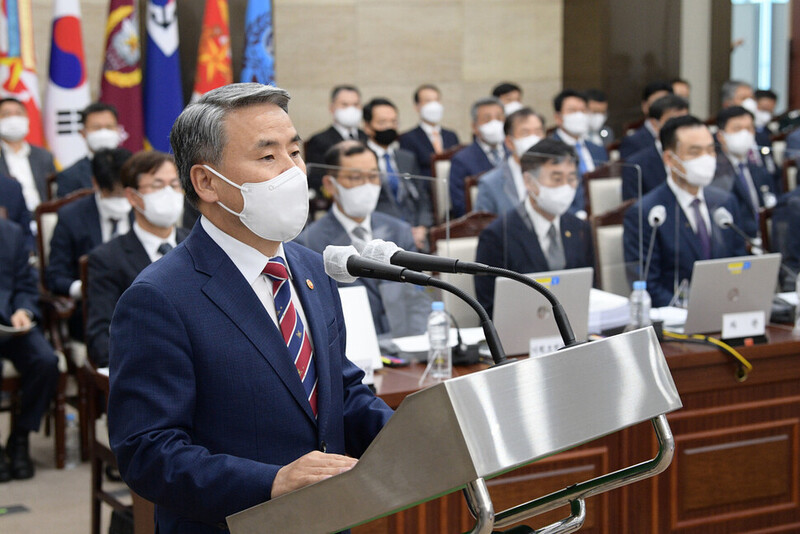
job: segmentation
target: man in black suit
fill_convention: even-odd
[[[420,175],[416,159],[413,153],[399,147],[397,143],[398,112],[396,106],[390,101],[384,98],[374,98],[363,109],[365,131],[368,136],[367,146],[376,154],[382,177],[382,187],[376,211],[383,212],[403,220],[411,225],[415,243],[418,249],[427,251],[427,232],[433,221],[429,182],[416,178],[403,178],[403,174]]]
[[[39,203],[47,199],[47,177],[56,172],[52,155],[43,148],[29,144],[25,139],[29,132],[29,121],[26,108],[20,101],[14,98],[2,98],[0,102],[0,174],[12,177],[20,183],[28,210],[33,212]]]
[[[129,231],[131,226],[130,204],[125,197],[120,175],[122,167],[131,155],[126,149],[119,148],[111,150],[101,150],[92,158],[93,182],[96,192],[64,206],[58,213],[58,220],[51,239],[49,260],[45,272],[46,287],[55,294],[69,296],[78,301],[81,297],[81,282],[79,278],[79,259],[97,246]],[[76,339],[83,339],[82,311],[78,305],[70,321],[70,333]]]
[[[506,117],[523,108],[525,106],[522,102],[523,90],[518,84],[511,82],[501,82],[494,87],[492,91],[492,96],[500,101],[504,108],[504,113]]]
[[[81,113],[82,128],[80,132],[86,141],[89,152],[90,153],[56,175],[57,197],[63,197],[72,192],[86,188],[92,188],[92,176],[91,159],[94,153],[100,150],[117,148],[121,141],[116,107],[106,104],[98,102],[89,105]]]
[[[429,84],[418,87],[414,94],[415,108],[420,116],[420,122],[417,127],[402,134],[399,139],[400,147],[414,153],[421,175],[432,176],[431,167],[431,157],[459,144],[458,138],[456,133],[441,126],[444,108],[440,102],[442,95],[436,86]]]
[[[26,205],[21,186],[16,180],[5,176],[0,176],[0,206],[4,211],[4,217],[0,216],[0,218],[6,218],[18,224],[21,228],[26,237],[26,243],[31,252],[34,248],[34,242],[31,230],[31,215]]]
[[[38,303],[39,295],[36,275],[28,263],[29,253],[24,232],[16,223],[0,218],[0,324],[17,328],[21,333],[12,337],[0,337],[0,358],[7,359],[12,363],[20,375],[22,393],[19,412],[15,416],[15,424],[9,437],[5,453],[0,446],[0,483],[12,479],[28,479],[34,475],[34,467],[29,455],[28,433],[38,430],[42,416],[52,400],[58,377],[57,358],[38,327],[31,328],[32,322],[40,320]]]
[[[619,150],[621,158],[625,159],[642,149],[654,144],[658,137],[658,133],[655,129],[655,125],[653,120],[649,119],[649,108],[655,101],[673,92],[672,85],[664,81],[656,81],[646,85],[643,91],[641,106],[642,112],[645,118],[643,125],[630,135],[625,135],[621,141]]]
[[[121,171],[121,180],[127,200],[133,208],[134,220],[131,231],[113,239],[90,252],[89,259],[86,339],[89,358],[96,367],[107,367],[109,328],[117,301],[142,270],[165,255],[188,235],[189,231],[175,226],[183,208],[184,196],[177,170],[171,156],[157,151],[138,152],[126,162]]]
[[[313,135],[305,144],[305,164],[324,164],[325,154],[329,148],[345,139],[356,139],[366,143],[367,136],[359,127],[362,117],[362,109],[361,96],[357,87],[350,85],[337,85],[331,92],[329,110],[332,116],[332,123],[330,127]],[[310,168],[308,178],[310,188],[322,195],[322,178],[325,174]]]
[[[476,257],[477,262],[526,273],[594,266],[594,253],[589,223],[567,213],[579,183],[576,152],[568,145],[554,138],[548,138],[537,143],[523,155],[521,166],[529,195],[524,201],[495,220],[480,234]],[[474,278],[477,299],[491,316],[493,310],[495,278],[487,276],[479,276]]]

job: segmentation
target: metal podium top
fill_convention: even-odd
[[[336,532],[457,490],[477,478],[488,478],[680,408],[681,402],[652,327],[458,377],[408,396],[353,469],[347,472],[227,517],[232,534]]]

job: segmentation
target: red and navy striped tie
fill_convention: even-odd
[[[283,258],[275,257],[270,259],[263,272],[272,282],[274,302],[280,328],[289,351],[290,355],[293,359],[315,417],[317,414],[317,377],[310,340],[307,332],[299,314],[296,310],[292,300],[291,290],[288,272]]]

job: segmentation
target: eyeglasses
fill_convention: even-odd
[[[338,180],[341,181],[345,181],[355,186],[362,185],[366,183],[379,184],[381,180],[379,171],[361,172],[344,170],[339,173]]]
[[[150,184],[144,185],[140,185],[138,189],[142,191],[148,190],[153,192],[161,190],[168,186],[172,187],[175,191],[182,191],[182,186],[180,180],[177,178],[168,182],[162,179],[156,178]]]

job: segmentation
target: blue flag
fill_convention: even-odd
[[[145,116],[145,135],[150,147],[163,152],[170,152],[169,133],[174,122],[183,109],[183,100],[178,48],[179,43],[176,0],[148,0],[147,9],[147,41],[143,101]]]
[[[245,29],[245,45],[243,65],[241,75],[241,82],[258,82],[264,84],[274,84],[274,64],[272,18],[272,0],[249,0],[246,14]]]

